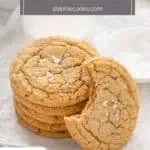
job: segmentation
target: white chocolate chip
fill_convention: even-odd
[[[60,57],[57,57],[53,55],[52,58],[54,62],[54,63],[59,64],[61,61]]]

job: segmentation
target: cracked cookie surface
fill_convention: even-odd
[[[85,42],[81,41],[68,39],[60,37],[50,37],[44,39],[38,40],[34,42],[17,54],[17,55],[13,60],[11,64],[10,73],[10,78],[12,87],[20,96],[24,97],[33,103],[38,104],[45,106],[56,107],[61,107],[73,105],[81,102],[87,100],[88,96],[88,76],[81,66],[86,60],[96,55],[95,49]]]
[[[90,60],[85,63],[85,67],[88,71],[90,75],[92,81],[91,82],[90,97],[81,115],[68,117],[65,117],[65,121],[68,129],[71,135],[84,149],[95,150],[120,150],[123,145],[128,141],[135,127],[139,109],[139,99],[136,85],[133,79],[126,69],[120,64],[116,61],[110,58],[103,57],[99,58],[95,58]]]

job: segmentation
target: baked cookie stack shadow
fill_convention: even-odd
[[[86,70],[82,68],[83,63],[96,55],[96,51],[94,48],[84,41],[74,40],[62,37],[57,36],[42,39],[34,41],[26,47],[21,50],[12,61],[10,69],[10,77],[11,85],[13,90],[16,115],[20,124],[32,131],[40,135],[56,138],[70,137],[66,127],[64,120],[64,116],[68,116],[73,115],[80,113],[84,107],[87,100],[88,100],[89,86],[90,79],[88,74]]]

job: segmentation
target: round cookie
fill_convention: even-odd
[[[126,69],[120,64],[116,61],[110,58],[102,57],[100,58],[95,58],[88,61],[84,64],[86,69],[87,69],[91,78],[91,82],[90,97],[88,102],[86,106],[81,115],[66,117],[65,118],[66,125],[72,137],[85,149],[91,150],[95,149],[101,150],[105,149],[106,150],[119,150],[129,139],[135,127],[139,109],[139,99],[136,85],[132,77]]]
[[[37,113],[33,110],[23,105],[22,104],[15,101],[16,104],[15,104],[17,108],[26,114],[27,114],[27,116],[31,117],[36,120],[42,122],[50,124],[64,124],[64,117],[56,116],[49,116],[43,115],[39,113]]]
[[[82,41],[78,40],[73,40],[60,37],[50,37],[48,38],[42,39],[34,42],[25,48],[20,52],[17,55],[13,60],[11,64],[10,73],[10,79],[13,90],[21,96],[27,99],[33,103],[51,107],[62,107],[74,105],[78,103],[82,102],[88,99],[88,87],[89,79],[87,74],[81,66],[87,59],[91,58],[96,55],[96,52],[86,43]]]
[[[72,106],[60,107],[50,107],[44,106],[37,104],[35,104],[26,99],[21,97],[22,96],[18,96],[16,93],[14,96],[14,98],[15,100],[20,103],[26,107],[27,107],[31,110],[35,111],[38,114],[49,116],[49,117],[54,116],[58,116],[62,117],[71,115],[76,114],[81,112],[81,109],[82,111],[85,105],[85,102],[82,102]]]
[[[32,126],[34,126],[41,129],[52,132],[65,131],[67,131],[65,124],[50,124],[42,122],[41,122],[37,120],[32,117],[31,117],[26,114],[21,110],[19,110],[16,106],[15,108],[17,116],[20,116],[18,117],[25,121]]]
[[[69,133],[66,131],[53,132],[49,132],[45,130],[38,128],[30,124],[29,124],[17,115],[18,122],[25,128],[26,128],[31,131],[37,134],[37,135],[44,136],[51,138],[66,138],[70,137]]]

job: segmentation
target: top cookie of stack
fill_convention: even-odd
[[[64,121],[62,117],[78,113],[83,109],[85,103],[88,98],[89,82],[89,77],[86,71],[82,68],[82,64],[88,59],[96,55],[96,51],[94,48],[84,41],[74,40],[62,37],[56,36],[57,37],[52,37],[40,39],[35,41],[19,52],[13,60],[11,64],[10,73],[10,80],[14,95],[15,105],[16,110],[18,118],[24,126],[32,130],[51,137],[63,137],[68,136],[65,126]]]

